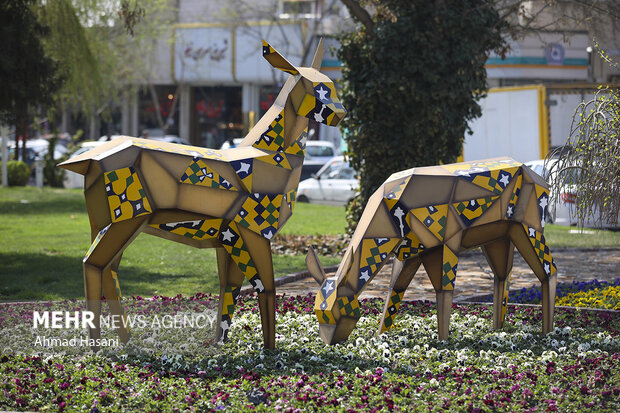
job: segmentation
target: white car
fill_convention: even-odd
[[[557,203],[548,207],[551,222],[555,224],[567,226],[575,226],[579,224],[574,208],[577,196],[573,186],[567,184],[563,186]],[[531,161],[523,163],[550,183],[548,167],[558,162],[554,159],[547,160],[547,166],[544,159]],[[616,229],[620,228],[620,215],[618,220],[614,223],[609,223],[602,221],[600,215],[589,216],[584,223],[584,227],[597,228],[603,228]],[[554,195],[551,191],[549,199],[554,200]]]
[[[335,156],[337,155],[335,147],[333,143],[328,141],[312,140],[308,140],[306,143],[306,155],[310,155],[309,158],[312,162],[322,163],[324,164]]]
[[[335,205],[344,205],[354,197],[359,185],[355,170],[349,166],[348,162],[341,156],[333,158],[324,165],[313,177],[300,182],[297,194],[297,201]]]

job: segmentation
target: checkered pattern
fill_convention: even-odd
[[[411,210],[411,213],[428,228],[431,233],[441,241],[443,241],[447,219],[448,204],[441,204],[443,205],[429,206]]]
[[[152,224],[149,226],[170,232],[190,238],[198,240],[203,240],[217,237],[223,220],[221,219],[207,219],[209,220],[186,221],[182,222],[158,224]]]
[[[107,172],[104,174],[105,186],[112,222],[119,222],[143,215],[152,213],[151,207],[136,172],[133,167],[128,167]]]
[[[237,191],[237,189],[233,187],[233,185],[210,168],[204,161],[197,157],[194,157],[192,162],[188,167],[180,179],[181,183],[197,185],[218,189],[223,189]]]
[[[547,277],[551,277],[556,273],[557,269],[552,257],[544,236],[542,233],[537,231],[533,228],[523,224],[523,227],[532,245],[532,246],[542,265]]]
[[[111,224],[109,224],[109,225],[102,229],[97,235],[93,241],[83,260],[85,263],[108,230],[110,228]]]
[[[293,212],[296,200],[297,187],[295,189],[285,194],[284,200],[287,202],[288,206],[291,211],[291,213]]]
[[[414,257],[423,251],[425,247],[413,232],[411,230],[406,236],[396,250],[395,255],[400,261],[404,261],[410,258]]]
[[[301,156],[305,156],[305,151],[306,143],[308,135],[308,131],[306,127],[298,138],[289,146],[285,149],[284,153],[291,154]]]
[[[257,293],[261,293],[264,291],[264,287],[261,281],[254,263],[244,242],[238,230],[237,226],[234,222],[230,222],[228,225],[224,224],[220,230],[219,239],[223,246],[244,275],[246,277]]]
[[[275,234],[278,228],[279,211],[283,200],[283,195],[279,194],[265,194],[253,193],[245,201],[235,217],[234,221],[270,240]]]
[[[360,260],[360,271],[358,277],[357,291],[358,291],[373,277],[380,267],[387,259],[389,255],[400,240],[400,238],[364,238],[362,242]]]
[[[384,199],[387,200],[396,200],[400,199],[401,196],[409,181],[411,177],[409,176],[402,180],[392,188],[385,194],[384,195]],[[403,171],[408,173],[411,174],[411,170],[407,171]]]
[[[521,190],[522,186],[522,181],[523,179],[522,174],[519,174],[516,179],[515,185],[513,189],[512,194],[507,207],[505,215],[506,219],[513,219],[516,211],[516,207]]]
[[[240,287],[230,286],[226,286],[223,298],[222,316],[227,315],[231,317],[235,311],[237,298],[240,291]]]
[[[386,312],[384,312],[384,318],[382,321],[380,331],[382,333],[388,330],[393,326],[395,317],[397,313],[405,292],[405,290],[400,291],[392,290],[388,305],[387,304]]]
[[[285,138],[284,135],[284,109],[271,123],[267,129],[252,146],[260,149],[264,149],[272,151],[280,152],[284,151]]]
[[[334,324],[336,323],[333,311],[334,304],[336,300],[336,296],[337,282],[336,277],[325,279],[318,292],[315,301],[315,311],[320,323],[327,324]]]
[[[501,194],[511,181],[518,168],[511,168],[507,170],[503,169],[499,169],[482,172],[462,177],[476,185],[493,192],[498,195]]]
[[[359,306],[359,302],[357,297],[350,298],[348,297],[339,297],[337,300],[339,310],[341,315],[354,318],[359,319],[361,315],[361,311]]]
[[[442,277],[442,290],[453,290],[455,282],[458,263],[458,258],[450,248],[445,245],[443,247],[443,254]]]
[[[271,154],[266,156],[259,157],[257,160],[273,165],[281,167],[288,170],[292,169],[290,164],[285,153],[283,152],[276,152],[275,154]]]
[[[464,224],[468,227],[490,207],[499,197],[495,196],[496,197],[489,197],[474,199],[467,201],[452,204],[453,205]]]

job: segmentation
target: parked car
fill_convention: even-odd
[[[186,140],[178,136],[174,135],[164,134],[162,129],[158,128],[151,128],[149,129],[144,129],[140,137],[145,137],[149,139],[162,141],[172,143],[189,145],[189,141]]]
[[[298,187],[297,198],[297,202],[306,202],[337,205],[344,205],[354,197],[356,191],[359,186],[359,181],[356,177],[356,172],[342,156],[332,158],[312,177],[301,182]]]
[[[300,178],[302,181],[309,178],[318,173],[319,170],[330,160],[337,154],[334,145],[328,141],[318,141],[308,140],[306,143],[305,158],[302,166],[302,170]]]
[[[321,162],[324,164],[333,158],[336,154],[336,150],[333,143],[328,141],[314,141],[310,140],[306,142],[306,155],[310,155],[309,159],[313,162]]]
[[[549,205],[549,222],[566,226],[575,226],[579,224],[575,211],[575,203],[578,196],[574,186],[567,181],[562,187],[558,201],[555,205]],[[546,165],[544,159],[535,160],[523,163],[530,168],[548,182],[551,182],[549,170],[558,161],[554,159],[548,160]],[[620,229],[620,214],[615,223],[608,223],[602,220],[600,214],[591,216],[584,222],[584,227],[616,229]],[[550,192],[550,199],[552,202],[555,198],[554,193]]]
[[[26,160],[22,159],[21,150],[21,143],[20,146],[19,160],[25,161],[30,167],[34,167],[34,162],[36,158],[43,158],[48,151],[49,147],[49,140],[38,138],[40,139],[28,139],[26,142]],[[64,155],[68,150],[65,146],[58,142],[55,146],[54,153],[54,158],[58,159]],[[15,143],[14,141],[9,144],[9,159],[13,159],[15,151]]]

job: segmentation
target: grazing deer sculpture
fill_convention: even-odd
[[[392,327],[401,299],[419,267],[422,263],[436,292],[437,302],[438,336],[440,340],[448,339],[449,325],[459,252],[480,246],[494,273],[493,329],[503,327],[507,303],[509,282],[515,245],[542,284],[543,333],[552,331],[556,281],[556,268],[543,235],[549,196],[547,183],[529,168],[509,158],[498,158],[474,162],[415,168],[393,174],[370,198],[334,277],[327,278],[314,251],[310,249],[306,261],[310,272],[320,285],[315,304],[321,338],[330,345],[347,339],[360,317],[358,297],[391,255],[395,256],[391,280],[379,328],[379,334]]]
[[[85,292],[88,310],[95,313],[95,328],[89,331],[91,340],[99,338],[102,288],[112,314],[125,318],[121,297],[117,271],[124,250],[141,231],[198,248],[216,248],[220,285],[217,339],[223,342],[227,337],[238,294],[245,277],[258,294],[265,348],[275,348],[275,292],[270,240],[283,226],[292,214],[305,151],[309,118],[336,127],[346,112],[337,98],[333,82],[319,71],[324,51],[322,40],[317,48],[311,67],[295,67],[263,40],[263,56],[274,67],[290,74],[281,91],[271,107],[236,148],[221,151],[129,137],[119,138],[60,164],[64,168],[85,175],[84,192],[91,226],[92,244],[83,261]],[[117,330],[124,344],[129,338],[129,332],[124,325]]]

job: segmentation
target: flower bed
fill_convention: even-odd
[[[609,309],[620,310],[619,304],[620,278],[616,278],[613,282],[594,280],[589,281],[565,283],[558,283],[556,291],[556,305]],[[517,291],[510,291],[508,303],[533,304],[540,304],[542,296],[541,291],[539,286],[533,286],[528,288],[523,288]],[[492,301],[492,295],[480,297],[476,301],[484,302],[488,302]]]
[[[11,410],[169,411],[178,410],[360,411],[396,410],[411,411],[555,411],[620,411],[620,320],[614,312],[557,309],[554,331],[547,335],[541,335],[541,308],[510,306],[504,331],[491,331],[491,310],[485,305],[454,305],[451,320],[451,339],[445,342],[437,341],[435,304],[426,302],[404,302],[393,329],[379,336],[374,336],[383,304],[380,300],[362,300],[362,317],[348,341],[328,347],[318,338],[316,321],[313,311],[314,296],[278,298],[276,351],[264,351],[256,298],[241,296],[230,334],[230,342],[222,346],[198,346],[188,351],[179,351],[188,338],[181,333],[171,345],[167,330],[159,331],[157,338],[170,344],[154,351],[130,354],[124,349],[109,349],[98,354],[36,356],[32,347],[25,343],[0,355],[0,409]],[[9,312],[4,304],[0,309],[0,336],[5,343],[21,334],[18,325],[28,322],[32,308],[14,305]],[[150,312],[149,307],[166,304],[181,311],[214,303],[211,296],[133,301],[128,311]]]

